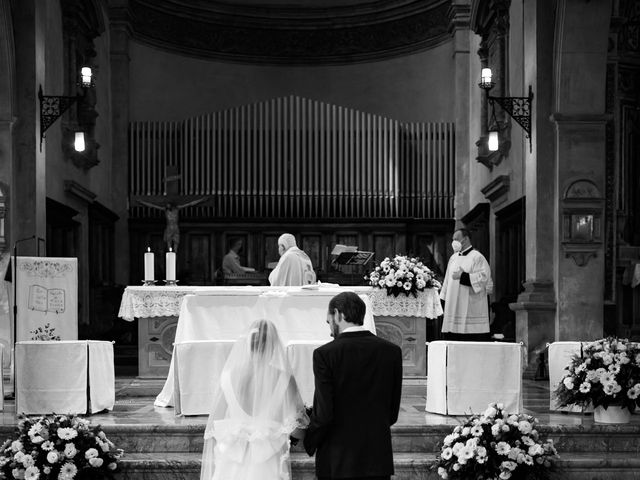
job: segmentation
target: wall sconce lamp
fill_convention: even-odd
[[[44,95],[41,84],[39,87],[38,96],[40,104],[40,151],[42,148],[42,142],[45,136],[46,130],[67,110],[77,101],[85,95],[88,88],[93,87],[93,76],[91,67],[82,67],[80,73],[80,80],[79,84],[82,88],[83,94],[74,96],[56,96]],[[79,131],[76,135],[76,150],[80,151],[84,150],[84,133]],[[82,150],[77,150],[78,133],[82,133]]]
[[[478,86],[487,92],[487,97],[493,109],[495,102],[514,119],[525,131],[529,140],[530,148],[530,153],[532,150],[531,127],[531,112],[533,96],[532,87],[529,85],[529,90],[528,97],[494,97],[489,95],[489,91],[496,85],[492,80],[492,73],[490,68],[483,68],[481,71],[481,80]],[[490,151],[494,151],[498,150],[498,130],[490,130],[489,135],[489,143],[488,147]],[[495,120],[495,111],[491,115]]]
[[[75,132],[74,144],[74,148],[76,152],[82,152],[84,151],[86,147],[85,142],[85,136],[84,132],[80,131],[76,131],[78,132]]]

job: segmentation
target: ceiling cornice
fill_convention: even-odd
[[[217,1],[211,2],[176,0],[130,0],[133,36],[138,41],[181,54],[241,63],[286,64],[341,64],[377,60],[424,50],[450,40],[448,32],[450,0],[384,0],[323,8],[309,6],[293,8],[285,5],[274,7],[257,6],[253,4],[237,5]]]

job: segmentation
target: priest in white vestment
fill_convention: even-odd
[[[483,255],[472,247],[469,231],[465,229],[457,229],[453,235],[452,247],[454,251],[448,263],[445,276],[440,293],[440,297],[444,302],[444,316],[442,330],[446,339],[455,340],[488,340],[490,330],[487,294],[492,293],[493,285],[489,264]]]
[[[269,281],[271,286],[301,286],[316,283],[316,276],[310,259],[307,254],[297,247],[295,238],[292,234],[285,233],[279,237],[278,242],[279,253],[281,256],[277,265],[273,271],[269,274]]]

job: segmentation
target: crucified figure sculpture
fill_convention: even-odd
[[[166,225],[164,233],[164,240],[167,245],[167,248],[177,252],[180,240],[179,223],[179,210],[191,206],[201,203],[207,200],[207,197],[203,197],[178,206],[170,201],[163,205],[156,204],[142,200],[136,200],[141,204],[151,208],[162,210],[164,210],[166,219]]]

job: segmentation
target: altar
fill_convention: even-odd
[[[368,299],[377,334],[397,344],[402,348],[404,375],[424,376],[426,371],[426,353],[425,349],[426,323],[443,314],[436,289],[428,289],[413,295],[388,296],[385,290],[371,287],[314,286],[310,288],[294,287],[259,287],[255,286],[235,287],[196,287],[130,286],[125,289],[118,316],[128,321],[138,320],[138,373],[140,377],[167,377],[171,365],[174,342],[179,341],[176,331],[183,299],[186,295],[213,296],[219,300],[226,295],[239,297],[238,302],[247,303],[246,312],[250,310],[250,304],[260,295],[280,295],[292,291],[298,299],[309,298],[319,295],[324,298],[322,306],[325,310],[320,315],[322,328],[329,332],[325,322],[326,310],[330,297],[342,291],[353,291]],[[205,340],[210,337],[193,336],[193,340]],[[306,314],[301,310],[300,314],[303,319]],[[277,311],[269,315],[280,315]],[[216,308],[215,302],[210,307]],[[312,339],[308,336],[301,339]]]

